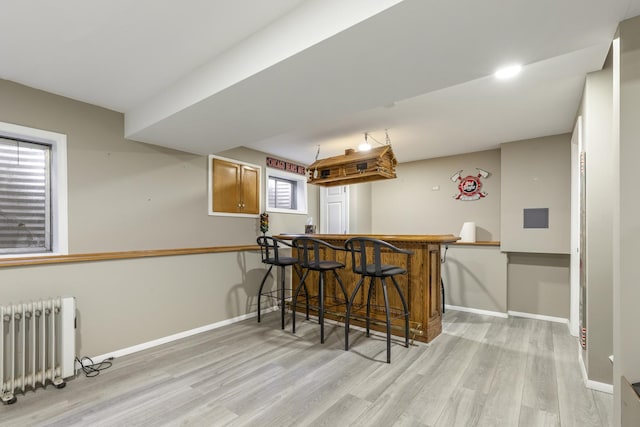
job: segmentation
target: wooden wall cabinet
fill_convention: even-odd
[[[259,166],[214,156],[209,156],[209,173],[210,177],[209,202],[209,215],[242,215],[257,216],[260,212],[261,178],[261,167]]]

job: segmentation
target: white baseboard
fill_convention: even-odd
[[[168,336],[136,345],[97,356],[92,357],[93,363],[99,363],[107,359],[120,357],[168,343],[184,338],[235,323],[257,316],[257,312],[253,312],[247,314],[228,319]],[[264,313],[279,310],[277,306],[267,309],[261,311]],[[80,369],[80,365],[76,362],[76,369]]]
[[[528,318],[547,321],[566,324],[569,327],[569,320],[565,318],[556,317],[536,314],[528,313],[513,311],[508,311],[508,315],[510,316]]]
[[[611,384],[604,383],[591,380],[588,379],[586,368],[582,354],[583,354],[582,349],[578,342],[578,354],[579,364],[585,386],[590,389],[610,394],[613,394],[613,385]]]
[[[609,394],[613,394],[613,385],[599,382],[590,380],[586,380],[586,387],[590,389],[602,392]]]
[[[577,343],[578,355],[578,359],[583,381],[585,384],[585,386],[588,379],[586,368],[583,357],[583,353],[582,348],[579,342]]]
[[[568,319],[543,315],[528,313],[513,311],[508,311],[507,313],[484,310],[478,309],[459,306],[449,305],[445,305],[445,309],[468,312],[477,314],[486,315],[503,318],[508,318],[509,316],[518,317],[528,318],[559,323],[566,324],[569,329],[570,326]]]
[[[509,310],[507,313],[485,310],[472,308],[459,306],[449,305],[445,305],[445,309],[449,309],[453,310],[473,313],[478,314],[486,315],[503,318],[507,318],[510,316],[528,318],[534,319],[554,322],[561,323],[569,325],[569,320],[565,318],[554,317],[550,316],[536,314],[513,311]]]
[[[478,309],[459,306],[449,305],[445,305],[445,309],[451,309],[451,310],[467,312],[484,315],[486,315],[503,318],[508,318],[508,314],[500,312],[485,310]]]

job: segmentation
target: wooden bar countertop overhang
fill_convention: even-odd
[[[403,266],[408,274],[396,276],[398,283],[406,298],[410,314],[411,338],[424,342],[429,342],[439,335],[442,329],[441,258],[440,245],[457,241],[460,238],[450,234],[444,235],[393,235],[371,234],[303,234],[297,235],[283,234],[276,237],[286,240],[291,240],[298,236],[305,236],[317,238],[342,248],[349,238],[357,236],[370,237],[386,241],[396,246],[413,252],[410,256],[394,253],[383,253],[382,263]],[[345,305],[341,303],[344,297],[332,275],[327,275],[325,294],[327,305],[331,307],[325,317],[344,322]],[[360,277],[352,272],[351,255],[344,251],[327,251],[323,256],[343,263],[347,266],[338,272],[350,296]],[[382,323],[385,319],[383,298],[379,283],[372,299],[372,315],[377,321],[372,324],[372,329],[384,331],[385,327]],[[352,323],[359,326],[365,325],[362,319],[364,312],[365,293],[361,290],[354,303]],[[389,279],[388,281],[390,311],[395,314],[403,312],[401,302]],[[317,295],[317,276],[310,273],[305,282],[309,288],[311,295]],[[304,311],[303,304],[305,298],[298,298],[298,309]],[[402,327],[394,328],[392,334],[403,335]],[[402,319],[398,316],[394,324],[401,325]]]

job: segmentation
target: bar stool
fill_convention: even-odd
[[[349,350],[349,328],[351,312],[353,304],[358,292],[367,278],[370,278],[366,304],[366,335],[370,337],[371,305],[371,299],[377,278],[381,282],[384,299],[386,319],[387,351],[387,363],[390,363],[391,331],[391,321],[386,280],[389,277],[398,293],[403,307],[403,311],[405,335],[405,347],[409,347],[409,312],[404,295],[395,278],[399,274],[407,274],[406,269],[395,265],[383,264],[381,260],[381,254],[383,250],[390,253],[400,253],[409,256],[412,252],[398,248],[382,240],[365,237],[355,237],[345,241],[345,249],[352,254],[352,266],[353,272],[361,276],[355,287],[348,304],[345,325],[345,351]]]
[[[281,312],[281,329],[284,329],[285,321],[285,268],[290,265],[300,278],[300,273],[295,267],[298,263],[298,259],[290,256],[281,256],[279,252],[282,248],[278,246],[281,244],[292,248],[292,245],[280,239],[269,236],[258,236],[257,242],[261,250],[262,262],[269,265],[269,268],[262,280],[259,290],[257,308],[257,321],[261,323],[261,298],[264,296],[279,299],[279,303]],[[274,266],[279,267],[280,281],[280,289],[278,290],[263,292],[264,285]],[[307,320],[309,317],[309,298],[306,286],[305,289],[307,312]]]
[[[321,253],[327,250],[340,251],[344,250],[319,239],[305,236],[301,236],[293,239],[292,243],[298,253],[298,260],[300,267],[304,269],[300,282],[295,291],[293,296],[292,307],[293,314],[292,321],[292,330],[295,334],[295,323],[297,298],[301,288],[306,286],[305,281],[310,271],[317,271],[319,275],[318,288],[318,315],[320,327],[321,343],[324,343],[324,323],[325,301],[325,287],[326,279],[325,275],[327,271],[331,271],[336,279],[344,295],[344,304],[347,305],[348,301],[348,296],[345,288],[336,270],[344,268],[345,264],[339,262],[321,258]]]

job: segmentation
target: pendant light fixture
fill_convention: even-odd
[[[347,185],[396,178],[395,168],[397,161],[391,147],[391,142],[387,130],[385,130],[385,143],[380,142],[366,132],[364,134],[364,140],[358,147],[358,151],[351,149],[345,150],[345,154],[319,160],[317,159],[309,168],[308,183],[323,186],[330,186]],[[370,136],[379,146],[373,148],[369,141]]]
[[[368,134],[366,131],[364,134],[364,141],[359,144],[358,149],[359,152],[363,152],[371,150],[371,145],[368,141]]]

